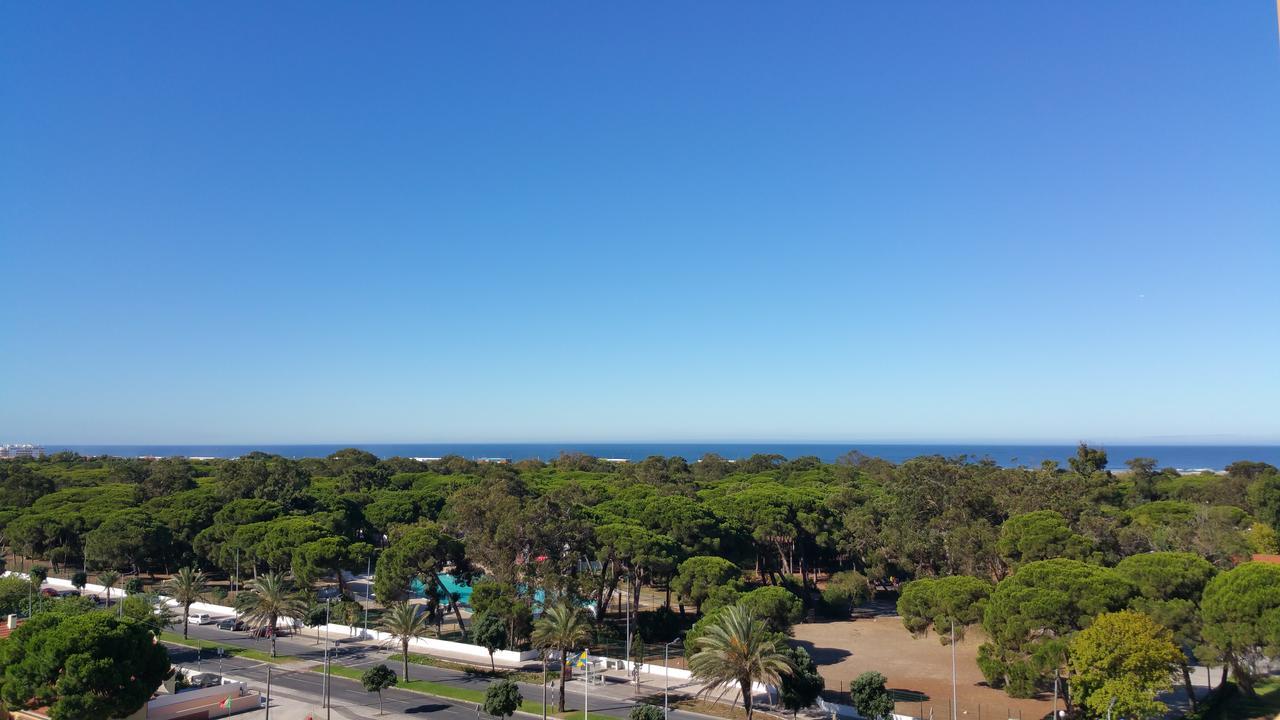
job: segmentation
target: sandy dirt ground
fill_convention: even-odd
[[[829,691],[847,691],[850,682],[865,671],[874,670],[886,675],[888,687],[893,690],[920,694],[920,701],[897,703],[897,713],[920,717],[947,720],[950,716],[951,682],[951,651],[933,635],[915,639],[905,630],[897,616],[884,612],[872,617],[848,621],[804,623],[795,626],[794,637],[811,655],[819,666]],[[987,687],[976,662],[977,648],[984,640],[980,629],[971,629],[967,637],[957,645],[957,675],[958,717],[967,720],[1006,720],[1010,718],[1037,720],[1051,713],[1050,700],[1021,700],[1010,698],[1002,691]]]

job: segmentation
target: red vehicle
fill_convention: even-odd
[[[58,591],[52,588],[43,588],[40,590],[40,594],[45,597],[54,598],[58,597],[59,595]]]
[[[250,637],[255,638],[268,638],[277,635],[275,629],[268,626],[263,626],[252,629],[250,632]]]

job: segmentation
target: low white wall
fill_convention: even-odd
[[[843,718],[851,718],[855,720],[859,720],[862,718],[852,706],[838,703],[831,703],[819,698],[816,704],[819,709],[826,713]],[[895,713],[893,715],[894,720],[922,720],[914,716]]]
[[[247,689],[244,683],[236,681],[204,688],[184,690],[174,694],[162,694],[149,701],[147,705],[148,709],[157,709],[176,704],[203,699],[224,699],[229,696],[238,697],[247,693]]]

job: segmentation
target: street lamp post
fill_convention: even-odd
[[[951,654],[952,686],[952,692],[951,715],[952,720],[957,720],[958,702],[956,671],[955,629],[954,618],[951,622],[950,636]]]
[[[324,648],[324,676],[322,694],[322,707],[328,708],[329,702],[329,685],[330,681],[329,674],[329,633],[330,611],[330,598],[326,598],[326,614]]]
[[[664,645],[664,703],[663,708],[664,720],[667,718],[669,711],[668,707],[669,681],[669,651],[671,646],[680,640],[679,635],[676,638]]]
[[[366,640],[368,637],[368,612],[370,600],[370,589],[372,580],[371,563],[371,554],[367,560],[367,570],[365,582],[366,588],[366,602],[364,606],[363,636]]]

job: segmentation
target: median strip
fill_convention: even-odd
[[[426,695],[478,705],[482,705],[486,696],[484,691],[456,687],[443,683],[424,680],[411,680],[407,682],[402,680],[394,687]],[[361,670],[330,664],[330,675],[359,682],[363,673]],[[541,718],[544,711],[544,705],[525,699],[521,704],[519,712]],[[559,714],[547,710],[547,717],[563,720],[577,720],[583,718],[582,711],[571,711]],[[590,713],[585,720],[619,720],[616,717]],[[314,672],[324,673],[323,664],[309,668]]]
[[[168,631],[163,631],[160,635],[160,641],[168,643],[203,650],[221,650],[228,656],[238,657],[276,664],[285,664],[299,661],[295,656],[272,656],[268,653],[249,648],[231,645],[195,638],[185,638],[178,634]]]

